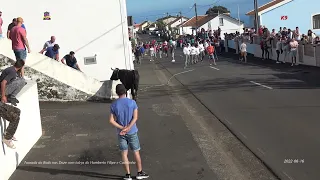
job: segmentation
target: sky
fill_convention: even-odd
[[[248,23],[248,18],[245,14],[250,11],[254,8],[253,4],[254,0],[127,0],[127,6],[128,16],[133,16],[134,23],[140,23],[146,20],[154,21],[159,18],[166,16],[166,13],[169,13],[171,15],[177,15],[180,10],[183,16],[190,17],[188,18],[195,16],[194,7],[192,10],[191,8],[195,2],[197,5],[198,15],[204,15],[209,8],[215,5],[219,5],[224,6],[230,10],[233,17],[238,18],[238,5],[239,9],[240,19],[246,23]],[[271,1],[272,0],[258,0],[259,6]]]

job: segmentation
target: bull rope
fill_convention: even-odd
[[[169,86],[169,84],[172,79],[173,78],[178,75],[179,75],[190,72],[194,71],[196,69],[190,69],[192,70],[185,71],[178,73],[175,74],[171,76],[165,84],[155,85],[149,86],[143,87],[145,88],[140,89],[140,91],[145,91],[150,88],[156,87]]]

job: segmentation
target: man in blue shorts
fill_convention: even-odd
[[[117,128],[117,132],[120,150],[126,173],[124,180],[132,180],[130,170],[128,156],[128,146],[134,153],[135,159],[138,172],[136,178],[137,179],[145,179],[149,177],[146,173],[142,171],[142,164],[140,154],[140,146],[138,134],[137,135],[138,129],[136,123],[138,119],[138,109],[137,105],[135,101],[126,97],[127,90],[123,84],[118,84],[116,87],[116,92],[119,97],[119,99],[112,103],[110,108],[111,112],[110,119],[110,123]]]

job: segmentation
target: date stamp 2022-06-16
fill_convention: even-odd
[[[284,163],[287,164],[301,164],[305,163],[305,160],[303,159],[284,159]]]

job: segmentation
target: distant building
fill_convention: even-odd
[[[177,16],[167,16],[156,20],[157,21],[162,21],[166,24],[172,23],[171,22],[176,20]]]
[[[145,21],[140,24],[140,29],[141,31],[146,30],[147,27],[151,24],[153,23],[149,21]]]
[[[309,29],[319,35],[320,33],[320,21],[319,0],[275,0],[263,5],[258,9],[258,13],[260,25],[263,25],[270,29],[275,29],[278,31],[280,27],[285,27],[289,28],[293,30],[297,27],[299,27],[301,33],[306,34]],[[253,27],[254,25],[254,20],[255,14],[254,9],[246,14],[250,17],[250,26]]]
[[[194,34],[196,33],[196,29],[201,30],[199,29],[212,30],[217,30],[220,26],[222,38],[224,39],[223,33],[235,33],[236,31],[241,32],[243,32],[244,24],[244,23],[228,15],[224,14],[217,14],[215,15],[202,15],[198,16],[198,20],[194,17],[190,19],[181,25],[180,26],[180,33],[181,35],[186,34]]]
[[[186,17],[181,16],[183,17],[175,17],[177,18],[173,21],[172,21],[166,25],[166,29],[169,30],[170,26],[172,28],[177,28],[177,26],[187,21],[188,20],[190,19]]]
[[[146,29],[150,31],[153,31],[157,29],[157,24],[155,23],[153,23],[149,25]]]

